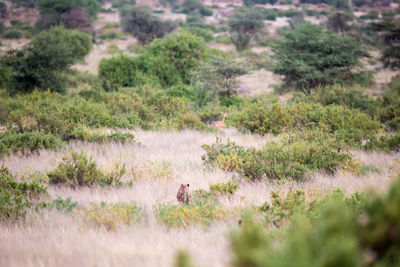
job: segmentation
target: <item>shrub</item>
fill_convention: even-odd
[[[193,196],[189,204],[187,205],[160,204],[155,207],[155,211],[160,220],[165,224],[169,226],[182,226],[186,227],[190,224],[200,224],[206,226],[210,224],[215,220],[224,220],[228,215],[228,211],[223,208],[215,203],[214,199],[210,197],[198,198],[200,197]]]
[[[47,134],[38,132],[24,133],[17,133],[10,131],[9,132],[1,133],[0,136],[0,154],[9,154],[11,151],[16,152],[20,150],[24,152],[30,151],[31,152],[41,149],[51,149],[55,150],[61,147],[63,144],[62,140],[58,136],[51,134]]]
[[[73,202],[71,198],[72,197],[69,197],[66,199],[65,200],[60,197],[58,197],[52,201],[51,206],[56,208],[59,211],[71,212],[78,206],[78,202]]]
[[[302,179],[308,172],[323,171],[328,173],[332,173],[338,168],[344,165],[351,158],[348,154],[338,152],[333,140],[330,136],[314,132],[309,137],[299,136],[295,136],[288,138],[284,138],[280,141],[267,143],[260,151],[253,148],[245,149],[232,142],[227,141],[227,144],[222,144],[219,138],[215,144],[202,146],[206,153],[202,158],[205,163],[214,166],[218,166],[227,171],[235,171],[252,180],[258,180],[263,178],[274,179],[281,179],[285,178]]]
[[[162,38],[167,34],[173,31],[176,27],[174,23],[170,21],[163,21],[158,17],[152,13],[152,11],[149,7],[145,6],[139,6],[128,9],[123,9],[121,12],[121,23],[123,27],[124,31],[131,33],[141,44],[147,44],[151,42],[156,38]]]
[[[11,29],[6,31],[2,34],[3,38],[8,39],[19,39],[23,37],[22,34],[23,33],[19,30]]]
[[[375,137],[371,138],[363,147],[367,150],[380,150],[388,152],[391,151],[400,151],[400,135],[398,132],[397,134],[391,135],[384,135],[379,137],[379,138]]]
[[[210,192],[214,194],[229,195],[233,195],[237,190],[239,185],[233,181],[229,181],[226,183],[219,183],[210,185],[209,190],[210,188]]]
[[[368,114],[373,115],[375,114],[378,108],[378,103],[373,99],[368,96],[363,88],[354,86],[352,87],[347,87],[340,85],[332,85],[334,86],[323,87],[319,87],[311,93],[311,98],[320,103],[324,105],[329,105],[333,104],[346,106],[353,109],[358,109]]]
[[[201,61],[207,58],[206,54],[207,50],[204,41],[200,38],[184,31],[179,31],[178,33],[167,36],[164,40],[156,39],[153,43],[144,53],[142,58],[146,65],[147,73],[158,78],[163,86],[169,86],[175,85],[180,83],[189,84],[191,81],[191,73],[198,68]]]
[[[341,106],[334,105],[324,106],[314,103],[297,102],[284,106],[279,103],[273,103],[267,100],[260,100],[260,101],[252,103],[244,107],[242,111],[233,115],[233,125],[240,129],[246,129],[261,134],[265,134],[269,133],[276,134],[286,131],[291,131],[304,128],[309,129],[317,128],[321,131],[332,135],[337,141],[338,148],[343,147],[360,145],[363,140],[368,140],[377,134],[381,127],[380,123],[364,113]]]
[[[240,8],[242,9],[236,9],[233,15],[229,18],[228,22],[229,30],[229,36],[232,41],[235,45],[237,51],[240,52],[247,48],[249,44],[251,39],[263,28],[263,24],[262,15],[258,10],[254,9]]]
[[[96,162],[89,158],[82,152],[80,153],[72,152],[70,157],[64,157],[62,162],[58,165],[56,169],[52,171],[47,174],[49,178],[49,182],[55,184],[62,184],[66,186],[69,186],[74,188],[78,186],[90,186],[94,184],[98,184],[102,186],[107,186],[114,185],[119,186],[123,185],[120,179],[124,175],[125,171],[125,166],[124,164],[120,170],[118,165],[113,172],[109,174],[103,174],[100,169],[98,169]]]
[[[138,207],[135,202],[128,203],[124,203],[110,204],[103,202],[99,204],[92,204],[87,208],[85,208],[80,211],[89,223],[99,226],[105,227],[109,231],[116,230],[117,226],[124,224],[129,225],[140,222],[140,221],[144,214],[142,208]]]
[[[365,51],[352,37],[342,36],[335,33],[329,33],[324,31],[322,27],[308,23],[303,24],[283,33],[283,38],[277,41],[273,49],[275,53],[274,58],[276,62],[274,68],[274,72],[284,76],[284,82],[286,86],[292,87],[305,93],[309,94],[313,88],[338,83],[352,82],[365,74],[351,71],[355,66],[359,65],[361,56],[365,55]]]
[[[238,86],[237,77],[248,73],[248,70],[243,64],[237,63],[232,60],[227,59],[220,57],[215,57],[209,62],[201,63],[199,67],[198,71],[194,72],[194,82],[201,90],[203,92],[207,93],[211,98],[215,98],[220,95],[225,96],[229,98],[234,96],[236,94],[236,90]]]
[[[48,90],[62,92],[65,90],[65,73],[70,67],[73,64],[84,57],[91,50],[91,44],[90,37],[83,33],[76,31],[70,31],[60,27],[56,27],[46,31],[44,31],[35,36],[22,50],[9,50],[5,56],[1,58],[1,62],[12,70],[11,79],[6,82],[6,87],[10,93],[25,92],[30,92],[35,89]]]
[[[47,190],[45,186],[34,182],[33,183],[19,182],[16,179],[7,168],[3,166],[0,169],[0,221],[16,220],[24,217],[27,211],[31,208],[41,195],[47,194]]]
[[[255,216],[248,213],[243,218],[240,228],[231,234],[231,244],[234,260],[234,266],[288,266],[292,264],[294,258],[300,266],[326,266],[330,265],[353,266],[393,266],[399,264],[400,260],[398,253],[399,245],[398,235],[393,233],[399,223],[399,216],[396,208],[399,203],[400,179],[392,184],[388,193],[382,196],[371,193],[363,196],[358,194],[345,198],[342,192],[337,191],[321,200],[310,202],[311,213],[302,207],[299,211],[294,211],[290,225],[277,233],[268,230]],[[278,213],[282,204],[277,204]],[[300,201],[300,207],[305,203]]]

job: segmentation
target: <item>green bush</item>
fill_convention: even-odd
[[[152,42],[156,38],[163,38],[167,34],[173,31],[176,27],[175,23],[171,21],[167,20],[162,20],[156,15],[154,15],[152,9],[147,6],[136,6],[134,7],[122,9],[120,14],[121,18],[121,23],[125,32],[128,32],[137,39],[140,44],[148,44]]]
[[[358,109],[368,114],[373,115],[375,114],[378,108],[378,103],[373,99],[368,96],[363,88],[359,87],[347,87],[340,85],[335,85],[327,87],[320,87],[311,93],[311,98],[320,103],[324,105],[329,105],[333,104],[346,106],[353,109]]]
[[[338,147],[353,146],[360,145],[362,141],[370,139],[378,133],[381,127],[380,123],[373,119],[368,115],[357,110],[335,105],[324,106],[316,103],[307,103],[302,101],[290,103],[284,106],[278,102],[274,103],[269,100],[262,99],[252,103],[248,104],[239,112],[230,116],[232,119],[231,123],[236,127],[240,129],[247,129],[254,133],[265,134],[269,133],[276,134],[301,129],[313,129],[317,128],[321,131],[332,135],[337,141]]]
[[[351,157],[347,154],[338,152],[334,139],[330,136],[317,131],[314,131],[307,136],[300,134],[287,138],[283,138],[279,141],[268,142],[263,149],[257,150],[254,148],[245,149],[230,141],[223,145],[218,137],[215,144],[202,146],[206,153],[202,158],[205,164],[213,166],[218,166],[224,170],[229,171],[235,171],[252,180],[257,180],[265,178],[270,179],[281,179],[285,178],[302,179],[308,172],[324,171],[328,173],[332,173],[338,168],[343,167],[351,161]]]
[[[31,92],[35,89],[48,90],[60,92],[65,92],[66,80],[65,75],[72,65],[85,56],[90,50],[92,46],[89,35],[76,31],[67,30],[61,27],[54,27],[47,31],[43,31],[35,36],[22,50],[9,50],[0,60],[0,65],[10,69],[11,73],[9,79],[5,82],[5,86],[8,91],[13,94],[21,92],[24,93]]]
[[[391,135],[384,135],[379,137],[379,138],[375,137],[370,139],[363,147],[367,150],[380,150],[388,152],[391,151],[400,151],[400,135],[398,132],[397,134]]]
[[[129,225],[135,222],[139,223],[144,214],[143,209],[137,206],[135,202],[128,203],[124,203],[110,204],[103,202],[99,204],[92,204],[88,207],[81,210],[80,213],[85,217],[88,222],[97,226],[101,226],[110,231],[112,230],[116,230],[117,226],[124,224]]]
[[[210,188],[210,192],[214,194],[229,195],[233,195],[237,190],[239,185],[233,181],[229,181],[226,183],[219,183],[210,185],[209,190]]]
[[[278,202],[273,204],[273,209],[267,208],[261,210],[280,220],[281,216],[292,218],[288,227],[282,228],[277,232],[269,229],[253,215],[248,213],[244,216],[239,229],[232,232],[231,239],[234,266],[242,267],[269,266],[291,266],[296,258],[296,265],[303,266],[397,266],[400,262],[398,252],[399,248],[399,237],[397,230],[400,220],[398,211],[400,186],[400,180],[396,180],[391,186],[388,193],[382,196],[370,193],[364,195],[356,194],[346,198],[341,191],[337,191],[320,200],[305,203],[302,194],[295,193],[293,199],[278,199]]]
[[[10,30],[5,31],[2,35],[3,38],[8,39],[19,39],[23,37],[22,34],[23,33],[19,30],[14,29],[10,29]]]
[[[188,205],[160,204],[154,207],[156,214],[161,221],[165,224],[169,226],[182,226],[186,227],[191,224],[195,225],[200,224],[206,226],[210,224],[216,220],[222,220],[226,219],[229,214],[227,210],[217,204],[213,198],[209,196],[205,197],[200,197],[193,195]]]
[[[53,184],[62,184],[66,186],[69,186],[74,188],[78,186],[90,186],[96,184],[103,186],[107,186],[114,185],[119,186],[123,183],[119,180],[125,172],[125,165],[121,169],[117,168],[114,173],[108,174],[103,174],[100,169],[98,169],[96,162],[90,158],[88,159],[86,154],[82,152],[80,153],[72,152],[70,157],[64,157],[62,162],[58,165],[56,169],[52,171],[47,174],[49,178],[49,182]]]
[[[47,194],[47,190],[45,186],[34,182],[33,183],[19,182],[16,179],[6,167],[1,167],[0,170],[0,221],[16,220],[24,217],[27,211],[31,208],[41,195]]]
[[[366,53],[363,47],[358,44],[353,38],[332,33],[327,32],[320,26],[309,23],[304,23],[291,30],[283,31],[283,38],[277,41],[273,48],[275,64],[274,67],[274,73],[284,76],[285,87],[294,88],[303,92],[309,94],[313,88],[320,86],[331,85],[337,83],[341,84],[346,83],[353,83],[365,77],[365,73],[350,71],[360,64],[360,60]]]
[[[37,132],[17,133],[10,131],[4,133],[0,133],[0,154],[10,154],[11,151],[16,152],[22,150],[23,153],[28,151],[32,152],[41,149],[51,149],[55,150],[61,147],[63,144],[62,140],[57,136],[52,134],[48,134]]]

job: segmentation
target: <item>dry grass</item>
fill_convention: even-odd
[[[177,249],[187,249],[198,266],[228,266],[230,259],[228,237],[229,229],[238,222],[234,220],[213,224],[207,228],[194,226],[186,228],[168,228],[156,220],[153,211],[153,206],[160,203],[176,202],[175,196],[180,183],[189,183],[192,190],[201,189],[208,189],[210,184],[230,180],[232,174],[217,170],[209,170],[201,163],[202,144],[214,142],[217,134],[224,139],[230,139],[242,145],[259,147],[272,138],[253,135],[244,135],[232,129],[227,129],[216,134],[188,130],[179,132],[155,132],[133,131],[141,144],[107,144],[73,143],[63,150],[57,152],[44,150],[34,155],[13,155],[4,159],[2,163],[13,171],[22,174],[37,171],[46,172],[55,168],[61,158],[72,150],[77,151],[83,150],[92,156],[103,170],[109,168],[116,162],[126,164],[127,172],[122,179],[133,179],[131,168],[149,166],[165,161],[173,173],[168,179],[160,179],[148,174],[146,179],[136,179],[132,187],[116,188],[93,187],[74,190],[69,188],[49,186],[50,200],[60,196],[64,199],[70,197],[82,207],[103,201],[110,203],[126,203],[134,201],[144,209],[144,217],[141,222],[128,225],[119,225],[115,231],[108,231],[103,227],[96,227],[89,223],[77,212],[67,213],[53,210],[29,214],[26,220],[15,225],[0,225],[0,266],[171,266]],[[236,193],[230,197],[220,197],[221,204],[228,209],[235,210],[252,205],[259,205],[268,200],[271,190],[284,192],[303,189],[310,198],[340,187],[347,193],[368,188],[383,189],[390,183],[393,162],[400,154],[368,153],[355,150],[354,154],[363,164],[370,164],[378,168],[381,172],[358,176],[340,172],[333,176],[321,174],[313,175],[303,183],[285,182],[256,182],[252,183],[242,180]]]

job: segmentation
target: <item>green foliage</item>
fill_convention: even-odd
[[[384,196],[374,195],[368,199],[365,209],[365,220],[360,220],[360,224],[359,233],[362,246],[367,250],[371,252],[376,256],[373,260],[374,266],[396,266],[400,264],[400,257],[398,253],[400,249],[400,235],[398,234],[398,230],[400,223],[400,215],[398,211],[400,203],[400,174],[390,188],[388,193]]]
[[[298,266],[397,266],[400,261],[398,253],[399,247],[399,236],[396,232],[400,221],[398,210],[400,186],[400,180],[396,180],[391,186],[388,193],[381,196],[373,193],[363,194],[356,193],[348,198],[340,191],[336,191],[320,200],[316,200],[308,203],[304,199],[303,193],[290,193],[286,199],[273,196],[272,207],[266,204],[261,207],[261,212],[278,219],[290,217],[291,221],[287,228],[281,228],[279,232],[271,231],[253,215],[248,213],[244,216],[239,229],[232,232],[231,237],[231,245],[234,257],[234,266],[291,266],[294,258]]]
[[[97,226],[101,226],[110,231],[116,230],[117,226],[125,224],[126,225],[130,225],[135,222],[138,223],[144,215],[143,209],[137,206],[136,202],[127,203],[123,203],[109,204],[105,202],[101,202],[100,204],[92,204],[87,208],[82,209],[80,212],[85,217],[88,222]]]
[[[107,90],[116,90],[120,87],[134,87],[148,82],[152,79],[146,76],[141,69],[140,63],[140,59],[136,57],[132,57],[120,54],[118,57],[114,57],[109,59],[101,59],[99,67],[99,76],[103,81],[103,88]],[[153,78],[157,80],[156,76]]]
[[[158,77],[162,85],[168,86],[175,85],[179,83],[189,84],[191,80],[191,72],[197,69],[200,63],[200,61],[206,59],[206,54],[207,50],[203,40],[195,35],[180,30],[178,33],[167,36],[164,40],[156,39],[150,47],[143,53],[143,60],[146,64],[147,74]]]
[[[162,21],[158,16],[154,15],[152,11],[149,7],[145,6],[139,6],[137,7],[133,7],[129,9],[123,9],[121,12],[121,23],[123,27],[124,31],[131,33],[141,44],[147,44],[151,42],[156,38],[161,38],[175,29],[176,25],[170,21]]]
[[[219,138],[215,144],[202,146],[206,153],[202,158],[205,164],[213,166],[218,166],[224,170],[229,171],[235,171],[252,180],[266,179],[279,179],[290,178],[298,180],[303,178],[308,172],[324,171],[328,173],[332,173],[337,169],[346,165],[351,159],[348,154],[338,152],[333,139],[329,136],[316,131],[308,135],[310,136],[297,135],[287,138],[283,138],[279,141],[268,142],[262,149],[258,150],[254,148],[245,149],[232,142],[228,141],[227,144],[222,144]]]
[[[349,109],[343,106],[332,105],[326,106],[322,106],[321,104],[301,102],[284,105],[264,100],[260,100],[244,107],[242,111],[232,116],[234,125],[238,128],[245,129],[261,134],[265,134],[270,133],[274,134],[301,129],[319,129],[322,133],[326,133],[330,135],[336,140],[338,147],[359,145],[363,140],[368,139],[376,135],[379,131],[381,127],[380,123],[374,120],[368,115],[357,110]]]
[[[212,16],[213,13],[212,10],[205,6],[201,1],[197,0],[184,0],[182,4],[182,12],[188,14],[199,14],[203,16]]]
[[[287,87],[293,87],[307,94],[315,87],[328,85],[337,83],[341,84],[354,82],[354,80],[359,79],[362,73],[358,73],[351,70],[360,63],[360,59],[365,53],[364,49],[351,37],[341,36],[335,33],[328,33],[320,26],[307,23],[303,24],[283,33],[283,38],[277,41],[273,48],[275,61],[274,72],[284,76],[284,82]]]
[[[160,204],[154,207],[156,213],[161,221],[165,224],[169,226],[181,226],[186,227],[190,224],[194,225],[199,224],[206,226],[210,224],[216,220],[222,220],[226,219],[228,215],[228,211],[216,203],[214,199],[210,196],[202,197],[196,196],[198,195],[193,195],[188,205]]]
[[[215,194],[228,195],[232,195],[237,191],[239,184],[235,183],[235,182],[230,180],[226,183],[219,183],[210,185],[210,187],[209,188],[211,193]]]
[[[33,205],[37,201],[39,197],[47,193],[47,188],[44,186],[35,182],[31,183],[23,182],[18,182],[16,179],[6,167],[2,166],[0,169],[0,221],[16,220],[24,217],[26,213]]]
[[[319,87],[311,93],[311,98],[316,101],[324,105],[330,105],[332,104],[346,106],[352,109],[358,109],[368,114],[373,115],[375,114],[378,108],[378,103],[368,95],[362,87],[353,86],[351,87],[347,87],[340,85],[336,84],[336,85],[324,87]]]
[[[129,8],[135,5],[136,4],[136,0],[113,0],[112,3],[112,7],[115,8],[116,8],[121,10],[125,8]]]
[[[10,50],[1,59],[0,63],[11,70],[11,74],[9,78],[5,83],[7,90],[12,93],[23,92],[32,92],[35,88],[43,90],[48,90],[62,92],[65,90],[65,73],[70,67],[73,64],[84,57],[91,50],[91,42],[89,36],[80,32],[67,30],[61,27],[56,27],[38,34],[21,50]]]
[[[369,150],[380,150],[388,152],[391,151],[400,151],[400,135],[398,132],[397,134],[391,135],[384,135],[379,137],[379,138],[375,137],[370,139],[363,147],[364,149]]]
[[[215,99],[219,96],[225,96],[229,98],[234,96],[236,94],[236,90],[238,86],[237,77],[248,73],[248,68],[241,63],[237,63],[233,60],[228,59],[221,57],[216,57],[211,60],[212,61],[201,63],[199,68],[193,75],[195,80],[194,83],[200,88],[201,92],[207,94],[211,98]]]
[[[395,76],[390,84],[390,90],[384,94],[378,99],[378,103],[380,107],[378,114],[380,121],[386,125],[390,130],[396,131],[400,129],[400,80],[398,76]]]
[[[60,197],[58,197],[51,202],[52,206],[56,208],[59,211],[71,212],[78,206],[78,202],[73,202],[71,198],[72,197],[69,197],[66,199],[65,200]]]
[[[233,15],[229,17],[228,21],[229,31],[229,36],[232,41],[235,45],[237,51],[240,52],[247,48],[251,40],[264,26],[262,18],[262,14],[256,9],[240,8],[241,9],[236,9]]]
[[[206,59],[206,47],[204,41],[199,37],[184,31],[179,32],[168,36],[163,40],[157,39],[137,57],[130,57],[121,55],[119,58],[105,59],[102,60],[99,67],[99,76],[104,80],[103,85],[106,89],[114,90],[121,86],[134,86],[144,84],[155,84],[159,83],[164,86],[172,86],[182,84],[189,84],[191,80],[191,73],[198,68],[200,61]]]
[[[54,22],[53,26],[60,25],[63,23],[66,16],[69,12],[76,8],[82,8],[85,13],[93,20],[97,17],[97,13],[101,10],[101,3],[97,0],[38,0],[38,5],[41,15],[44,16],[51,17]]]
[[[277,3],[279,1],[277,0],[244,0],[243,2],[245,6],[250,7],[256,4],[271,4],[273,5]]]
[[[100,169],[98,169],[96,162],[92,160],[92,158],[88,159],[86,154],[83,152],[80,153],[72,152],[70,157],[64,157],[62,162],[58,166],[56,169],[52,171],[47,174],[49,178],[49,182],[53,184],[62,184],[66,186],[69,186],[74,188],[78,186],[90,186],[96,184],[103,186],[109,186],[114,185],[119,186],[123,183],[119,180],[125,172],[125,165],[120,169],[118,168],[114,173],[108,174],[103,174]]]
[[[4,133],[0,133],[0,154],[10,154],[11,151],[14,152],[21,150],[24,152],[28,151],[32,152],[41,149],[51,149],[55,150],[61,147],[63,144],[62,140],[58,136],[51,134],[47,134],[38,132],[18,133],[11,131],[9,131]]]
[[[178,251],[177,255],[176,256],[176,260],[174,266],[175,267],[193,267],[194,265],[192,263],[190,256],[187,252],[183,251]]]

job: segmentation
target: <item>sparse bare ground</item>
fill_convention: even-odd
[[[111,168],[115,162],[125,163],[127,171],[123,179],[134,179],[133,167],[160,162],[166,162],[174,172],[166,179],[137,179],[132,187],[116,188],[104,188],[100,187],[73,189],[62,187],[49,186],[49,199],[54,199],[58,196],[64,198],[70,197],[82,206],[103,201],[111,203],[136,201],[144,209],[145,217],[140,223],[127,226],[119,226],[114,232],[90,224],[77,213],[65,213],[53,210],[39,213],[30,213],[25,221],[12,225],[0,225],[0,266],[171,266],[178,248],[188,250],[197,266],[228,266],[231,259],[229,249],[229,230],[238,223],[236,219],[230,219],[224,222],[217,222],[208,227],[192,226],[185,228],[169,228],[157,221],[152,206],[161,203],[176,203],[175,195],[181,183],[189,183],[192,190],[207,189],[210,184],[228,180],[233,174],[205,167],[201,160],[202,151],[201,144],[214,142],[217,135],[224,140],[230,139],[242,145],[260,147],[275,137],[242,134],[230,128],[218,133],[207,133],[188,130],[177,132],[157,132],[133,131],[140,144],[119,144],[115,143],[99,144],[77,142],[60,151],[51,151],[43,150],[33,155],[13,155],[2,160],[2,164],[21,175],[35,171],[46,172],[55,168],[62,157],[72,151],[84,151],[92,156],[103,170]],[[316,174],[301,183],[289,182],[251,182],[241,180],[238,190],[232,198],[225,197],[220,199],[221,204],[230,210],[239,209],[253,205],[259,205],[268,200],[271,190],[286,192],[300,188],[311,198],[341,187],[347,194],[369,188],[381,190],[386,188],[393,176],[393,162],[400,157],[400,153],[394,154],[354,151],[353,153],[361,162],[377,167],[381,173],[371,173],[361,176],[340,172],[334,175]]]

